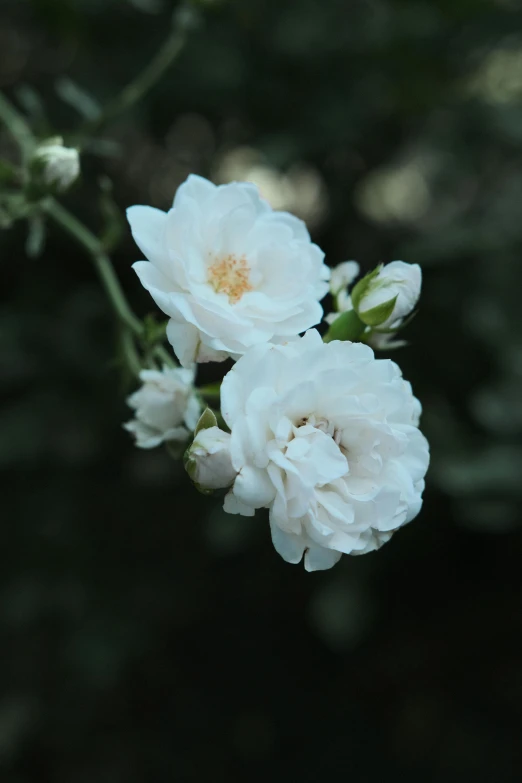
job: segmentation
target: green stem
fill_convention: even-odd
[[[157,345],[154,349],[153,353],[163,365],[165,365],[169,368],[173,368],[177,366],[177,365],[173,358],[163,346]]]
[[[84,127],[83,131],[85,135],[95,134],[109,121],[118,115],[126,111],[140,101],[160,79],[184,48],[190,27],[189,16],[180,14],[174,29],[153,58],[141,73],[126,86],[106,107],[98,117]]]
[[[78,241],[90,255],[94,263],[100,279],[119,320],[129,328],[131,332],[137,336],[142,336],[144,331],[142,322],[135,316],[127,302],[110,260],[99,239],[74,216],[53,198],[49,198],[42,202],[45,212],[71,236]]]
[[[132,334],[128,329],[122,328],[120,336],[122,350],[127,366],[133,375],[138,378],[142,368],[140,359],[138,355]]]
[[[0,119],[3,123],[19,146],[23,157],[24,161],[28,160],[34,146],[34,139],[30,129],[23,116],[4,95],[0,92]]]
[[[220,397],[220,391],[221,383],[217,382],[203,386],[198,388],[198,392],[206,399],[217,401],[219,401]]]

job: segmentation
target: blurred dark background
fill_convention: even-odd
[[[266,520],[225,516],[216,502],[196,494],[183,472],[163,451],[139,452],[120,425],[128,417],[111,313],[87,256],[60,231],[49,226],[44,255],[28,259],[24,221],[0,233],[3,290],[0,320],[0,450],[2,525],[0,556],[0,783],[159,783],[165,781],[320,780],[339,775],[353,783],[394,780],[404,783],[514,783],[522,780],[522,5],[516,0],[255,0],[247,2],[199,2],[202,19],[178,61],[139,106],[111,123],[82,156],[82,179],[62,201],[96,232],[102,229],[100,193],[111,185],[120,208],[139,202],[167,208],[177,186],[191,171],[221,180],[254,179],[272,204],[304,217],[331,265],[354,257],[366,268],[395,258],[422,264],[425,280],[420,313],[409,328],[410,346],[394,355],[424,406],[423,427],[433,450],[422,514],[377,554],[343,560],[331,571],[312,574],[283,562],[272,549]],[[174,6],[167,0],[2,0],[0,4],[0,85],[42,137],[61,132],[72,143],[78,126],[144,67],[166,36]],[[127,229],[112,258],[131,301],[141,315],[152,307],[130,268],[139,255]],[[0,132],[1,157],[16,155],[6,132]]]

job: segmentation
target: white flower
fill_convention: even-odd
[[[139,375],[143,385],[127,399],[127,403],[135,412],[135,418],[123,425],[135,436],[137,446],[141,448],[153,448],[165,441],[184,441],[194,429],[201,412],[201,406],[193,388],[194,375],[193,371],[180,368],[165,368],[161,371],[151,370],[142,370]]]
[[[151,294],[156,303],[170,318],[167,335],[182,365],[189,366],[195,361],[219,361],[231,356],[236,359],[252,346],[270,341],[285,342],[322,320],[322,308],[318,301],[328,292],[329,270],[323,262],[324,254],[311,240],[304,223],[288,213],[275,211],[260,197],[256,186],[248,183],[234,183],[218,186],[198,176],[191,175],[177,190],[172,209],[167,213],[147,206],[133,206],[127,212],[134,239],[148,260],[135,263],[134,267],[142,284]]]
[[[401,261],[394,261],[383,266],[381,270],[376,275],[372,277],[362,296],[356,304],[357,311],[364,322],[365,314],[397,297],[392,314],[377,326],[381,328],[388,328],[398,326],[401,320],[410,314],[415,307],[420,296],[422,275],[420,266],[416,264],[408,264]]]
[[[330,326],[342,313],[353,309],[351,298],[348,292],[348,288],[359,274],[360,268],[358,263],[354,261],[347,261],[339,264],[331,270],[330,285],[330,291],[334,299],[334,311],[326,315],[324,319]]]
[[[396,333],[383,333],[373,330],[371,330],[365,337],[365,341],[372,349],[380,351],[391,351],[399,348],[404,347],[408,344],[406,340],[396,339]]]
[[[336,311],[326,315],[324,319],[330,325],[343,313],[353,309],[351,297],[346,290],[341,289],[336,298]]]
[[[272,538],[275,548],[286,561],[297,564],[305,553],[306,570],[329,569],[343,554],[363,554],[381,547],[396,529],[413,519],[420,510],[429,455],[427,441],[418,429],[420,406],[396,364],[389,360],[375,360],[372,349],[360,343],[333,341],[325,345],[316,330],[311,330],[302,338],[283,346],[259,345],[240,359],[225,377],[221,389],[222,414],[231,431],[230,447],[233,467],[238,474],[225,500],[225,511],[251,516],[258,507],[269,507]]]
[[[358,263],[354,261],[347,261],[339,264],[331,270],[330,285],[330,292],[335,297],[342,293],[343,289],[347,289],[359,274],[360,268]]]
[[[64,147],[61,137],[57,137],[41,144],[36,150],[34,154],[34,159],[43,165],[42,177],[45,184],[50,187],[55,187],[61,191],[66,190],[77,178],[80,172],[80,162],[78,150],[74,148]]]
[[[199,486],[205,489],[216,489],[230,486],[237,474],[232,465],[230,451],[230,434],[223,431],[216,426],[201,430],[196,436],[188,452],[186,465],[187,471],[192,480]]]

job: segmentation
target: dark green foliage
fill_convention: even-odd
[[[1,232],[2,308],[0,316],[1,624],[0,779],[1,783],[159,783],[165,781],[348,780],[352,783],[516,783],[522,778],[522,652],[520,627],[522,612],[522,6],[515,0],[240,0],[202,4],[204,17],[180,59],[140,105],[114,122],[83,151],[81,183],[63,200],[69,209],[110,242],[117,272],[139,314],[153,310],[129,266],[139,255],[125,228],[122,241],[114,207],[146,202],[164,208],[187,173],[216,174],[225,153],[241,145],[256,149],[264,163],[293,177],[296,164],[311,167],[322,183],[321,210],[312,221],[313,234],[332,264],[354,257],[366,272],[381,261],[401,259],[423,265],[424,285],[419,314],[404,333],[411,346],[394,354],[424,405],[423,427],[432,445],[433,458],[422,515],[376,555],[343,559],[333,571],[311,575],[280,560],[270,544],[267,520],[232,518],[194,490],[181,465],[162,451],[138,452],[120,425],[130,414],[122,400],[131,389],[118,356],[118,332],[88,258],[53,225],[43,234],[35,221],[26,254],[27,220]],[[71,144],[82,124],[119,91],[158,51],[170,23],[173,3],[115,0],[4,0],[0,5],[0,86],[24,110],[41,137],[60,133]],[[0,132],[0,158],[16,159],[11,141]],[[2,167],[0,179],[9,184],[11,171]],[[202,382],[217,380],[207,367]]]

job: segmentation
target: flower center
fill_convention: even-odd
[[[324,417],[316,417],[314,413],[310,415],[302,417],[296,424],[298,428],[302,426],[310,425],[323,432],[331,436],[336,444],[339,447],[342,435],[341,431],[335,428],[334,424]]]
[[[240,300],[244,293],[253,290],[249,277],[250,268],[244,255],[239,257],[233,254],[229,254],[221,257],[208,267],[208,281],[217,293],[224,293],[228,296],[231,303],[235,304]]]

